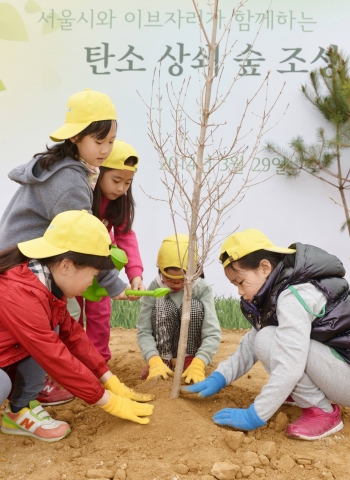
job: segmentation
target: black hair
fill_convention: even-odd
[[[126,224],[123,233],[128,233],[131,229],[135,214],[135,208],[136,204],[133,197],[132,190],[132,180],[129,187],[125,194],[113,200],[109,201],[105,214],[105,218],[112,223],[113,226],[117,226],[123,224],[126,219]],[[100,207],[103,194],[100,186],[100,182],[107,171],[115,170],[115,169],[104,167],[100,167],[100,173],[93,194],[92,213],[98,218],[100,218]],[[139,162],[136,156],[130,156],[125,160],[124,165],[133,167]]]
[[[50,257],[38,259],[42,264],[51,265],[60,262],[65,259],[71,260],[76,268],[90,267],[95,268],[98,270],[111,270],[115,268],[110,256],[105,257],[96,255],[86,254],[69,251],[68,252]],[[24,255],[18,248],[19,247],[15,246],[0,252],[0,274],[4,273],[8,270],[27,261],[29,258]]]
[[[235,265],[244,270],[256,270],[259,266],[261,261],[265,259],[269,261],[273,269],[283,260],[284,254],[269,251],[267,250],[261,249],[246,255],[239,259],[228,264],[225,268],[226,269],[236,270]],[[228,253],[224,252],[222,256],[222,264],[230,257]]]
[[[69,157],[77,161],[80,161],[78,146],[69,139],[68,139],[51,147],[46,146],[47,150],[44,152],[38,153],[34,155],[34,158],[41,157],[39,162],[40,166],[43,170],[49,170],[57,162],[64,160],[64,158]],[[103,120],[93,122],[81,132],[75,136],[77,142],[81,141],[86,136],[90,135],[99,140],[103,140],[108,134],[115,120]]]

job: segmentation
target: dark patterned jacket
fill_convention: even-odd
[[[321,318],[315,318],[312,324],[311,338],[332,347],[350,364],[350,295],[349,284],[344,277],[345,270],[341,261],[336,257],[319,248],[306,244],[296,243],[289,247],[297,250],[295,254],[285,255],[283,259],[271,273],[262,287],[249,303],[241,298],[241,309],[244,315],[253,327],[257,330],[270,325],[278,325],[276,310],[278,296],[291,285],[303,284],[309,282],[322,292],[327,299],[325,315]]]

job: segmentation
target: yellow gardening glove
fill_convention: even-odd
[[[185,383],[190,383],[192,380],[194,384],[195,383],[205,380],[205,365],[204,361],[196,357],[197,358],[194,358],[189,366],[182,375],[182,378],[185,378]]]
[[[148,362],[150,367],[149,373],[148,377],[146,381],[147,381],[152,378],[158,377],[162,377],[163,379],[167,380],[169,375],[173,376],[174,374],[172,370],[166,365],[164,363],[160,357],[159,356],[155,356],[150,358]]]
[[[116,395],[120,395],[121,396],[139,402],[146,402],[154,400],[155,396],[151,394],[144,394],[138,393],[133,390],[129,388],[124,384],[120,382],[118,378],[114,375],[103,385],[106,390],[108,390]]]
[[[149,418],[138,418],[141,417],[151,415],[155,406],[147,404],[141,404],[119,395],[115,395],[114,393],[110,392],[110,398],[107,404],[100,407],[106,412],[117,417],[132,421],[136,423],[143,424],[149,424]]]

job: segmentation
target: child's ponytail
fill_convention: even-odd
[[[0,274],[4,273],[8,270],[15,267],[15,266],[19,265],[27,260],[27,257],[19,250],[17,246],[15,246],[7,249],[1,252],[0,253]]]

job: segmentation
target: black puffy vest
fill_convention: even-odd
[[[297,243],[289,247],[297,250],[295,254],[287,255],[283,259],[271,273],[262,287],[249,303],[241,298],[241,309],[243,314],[252,326],[257,330],[270,325],[278,325],[276,310],[278,296],[291,285],[295,285],[309,282],[321,291],[327,299],[325,315],[321,318],[317,318],[312,322],[311,338],[332,347],[350,364],[350,292],[348,283],[344,277],[345,270],[341,261],[335,256],[329,254],[320,248],[305,244]]]

